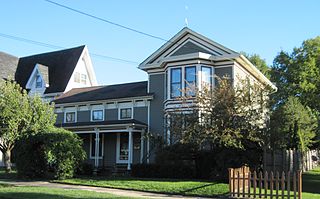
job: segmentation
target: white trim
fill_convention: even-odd
[[[116,163],[119,164],[124,164],[130,162],[127,160],[120,160],[120,145],[121,133],[119,133],[121,132],[117,133],[117,137],[116,150]],[[129,147],[128,145],[128,149],[129,151]],[[129,156],[129,154],[127,155]],[[129,159],[129,157],[127,158]]]
[[[95,159],[95,156],[92,156],[92,135],[95,135],[95,131],[91,131],[93,132],[90,132],[90,144],[89,155],[89,159]],[[102,147],[101,145],[102,149],[101,149],[102,151],[102,156],[99,156],[98,160],[99,158],[99,160],[103,158],[104,154],[104,134],[100,134],[102,135],[98,137],[101,137],[102,141],[101,144],[102,142]],[[101,131],[98,132],[101,133]],[[89,132],[84,132],[87,133]]]

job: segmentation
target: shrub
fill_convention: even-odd
[[[17,170],[19,175],[32,178],[39,177],[52,177],[57,179],[61,179],[73,177],[74,173],[85,158],[85,153],[82,147],[82,140],[75,134],[69,131],[59,128],[53,128],[47,132],[22,138],[18,142],[15,149],[16,157],[16,162]]]

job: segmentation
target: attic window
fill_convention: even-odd
[[[79,72],[75,72],[74,78],[74,82],[79,83],[80,83],[80,73]]]
[[[87,80],[87,75],[85,74],[81,74],[81,82],[82,84],[86,84]]]
[[[42,86],[42,80],[40,74],[37,74],[36,79],[36,88],[41,88]]]

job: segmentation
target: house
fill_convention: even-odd
[[[180,91],[191,85],[196,85],[200,90],[203,82],[214,87],[217,82],[215,76],[220,77],[227,76],[231,78],[234,85],[238,84],[240,79],[248,76],[251,80],[275,88],[273,84],[248,60],[242,55],[211,40],[185,27],[139,65],[139,69],[148,73],[148,81],[123,84],[72,89],[54,100],[57,116],[57,125],[77,133],[84,141],[84,147],[88,155],[88,161],[96,167],[106,167],[111,168],[125,167],[130,170],[132,164],[150,162],[154,160],[155,145],[151,142],[149,135],[163,139],[169,144],[170,138],[170,133],[165,127],[166,113],[179,107],[183,104],[178,98],[185,94]]]
[[[253,64],[242,55],[195,32],[188,28],[184,28],[141,63],[138,68],[148,73],[148,80],[123,84],[98,86],[96,80],[87,47],[83,46],[65,50],[24,57],[19,59],[14,74],[15,80],[28,90],[30,95],[39,94],[45,99],[55,102],[55,110],[57,117],[56,126],[65,128],[79,135],[84,140],[84,148],[87,153],[87,161],[97,167],[106,167],[112,169],[120,168],[130,170],[132,165],[138,163],[148,163],[154,161],[156,146],[151,138],[159,138],[170,144],[170,133],[166,127],[166,113],[182,106],[182,102],[178,98],[186,94],[180,91],[192,85],[200,89],[204,83],[214,88],[217,83],[216,77],[228,76],[236,86],[242,78],[249,77],[251,80],[276,88]],[[15,64],[16,59],[9,56],[4,57],[10,57],[8,62]],[[9,64],[4,64],[9,68]]]

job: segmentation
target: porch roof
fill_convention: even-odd
[[[134,126],[147,127],[147,124],[144,123],[140,121],[133,119],[129,119],[131,120],[118,120],[100,121],[84,122],[68,123],[64,123],[54,124],[58,127],[69,128],[74,128],[93,127],[103,127],[122,126]]]

